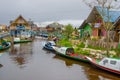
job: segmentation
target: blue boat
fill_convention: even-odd
[[[44,48],[48,50],[54,51],[53,46],[55,46],[56,45],[54,41],[49,41],[45,43],[43,47]]]

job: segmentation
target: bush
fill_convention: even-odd
[[[68,47],[72,47],[72,45],[68,39],[65,38],[60,40],[57,42],[58,47],[59,46],[63,46]]]
[[[88,50],[82,50],[82,49],[77,47],[76,49],[75,47],[75,52],[80,55],[80,54],[89,56],[90,55],[90,51]]]
[[[77,45],[77,47],[82,48],[86,47],[85,46],[85,45],[82,41],[81,43]]]

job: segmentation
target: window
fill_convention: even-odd
[[[115,65],[116,65],[117,62],[112,60],[111,59],[110,64]]]
[[[104,66],[107,62],[108,64],[108,60],[105,59],[103,62]]]

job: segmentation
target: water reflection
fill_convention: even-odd
[[[28,62],[32,57],[32,49],[31,45],[33,44],[29,43],[27,44],[15,44],[15,45],[11,47],[11,49],[9,53],[10,57],[20,68],[24,68],[26,66],[24,65],[28,63]]]
[[[5,53],[2,51],[0,51],[0,57]],[[3,66],[0,62],[0,68],[4,67]]]
[[[41,49],[44,50],[46,54],[50,54],[51,53],[55,51],[50,51],[44,48]]]
[[[69,67],[73,65],[74,64],[75,64],[73,60],[69,60],[58,55],[56,55],[52,58],[57,59],[59,59],[65,61],[65,65]]]
[[[55,54],[56,53],[46,50],[42,50],[43,46],[41,45],[42,41],[43,40],[33,40],[35,41],[31,43],[17,44],[16,44],[12,47],[6,52],[6,50],[0,58],[1,69],[0,67],[0,80],[29,80],[33,79],[38,80],[120,80],[120,78],[117,76],[113,75],[101,70],[99,70],[95,68],[89,64],[73,60],[68,59]]]
[[[83,71],[88,78],[88,80],[120,80],[120,77],[116,75],[112,74],[111,73],[100,70],[97,68],[93,66],[88,63],[79,62],[79,61],[72,60],[62,57],[58,55],[56,55],[52,58],[57,59],[64,61],[66,66],[68,67],[72,67],[74,64],[79,65],[82,67]]]

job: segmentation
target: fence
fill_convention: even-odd
[[[104,41],[100,40],[95,41],[91,40],[89,40],[88,43],[88,45],[96,46],[106,48],[109,43],[109,47],[111,48],[115,48],[113,49],[118,48],[118,42],[110,42],[108,43]]]

